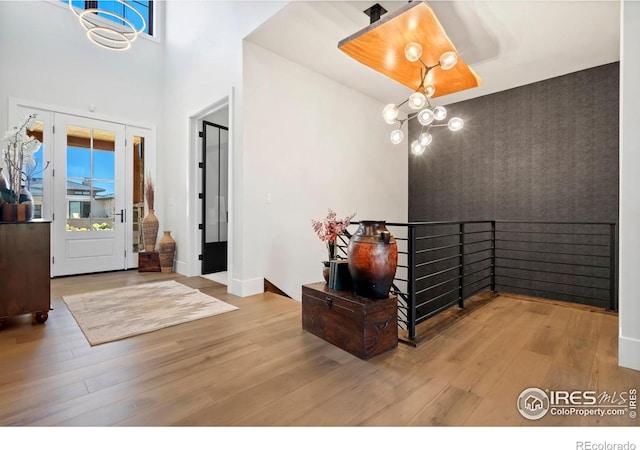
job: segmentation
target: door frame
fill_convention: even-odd
[[[201,262],[199,258],[201,250],[202,234],[205,230],[200,230],[198,225],[202,223],[202,210],[198,196],[201,190],[202,180],[199,166],[202,150],[199,136],[200,124],[205,117],[223,108],[228,106],[229,126],[228,189],[228,209],[229,215],[228,228],[227,261],[227,292],[234,293],[233,281],[234,241],[234,226],[236,214],[234,204],[235,199],[234,190],[234,171],[235,146],[234,131],[235,127],[234,120],[234,92],[233,87],[228,95],[211,104],[190,116],[189,121],[190,150],[189,155],[189,178],[188,215],[196,219],[187,223],[191,230],[188,234],[189,245],[191,249],[190,266],[188,273],[192,276],[201,276]]]
[[[16,123],[22,116],[18,109],[23,108],[38,110],[51,115],[51,126],[56,113],[75,116],[123,125],[125,126],[125,135],[128,137],[130,128],[137,131],[146,130],[150,139],[150,144],[145,155],[145,173],[150,173],[154,180],[156,179],[157,155],[156,141],[157,131],[156,125],[122,118],[99,113],[89,112],[75,108],[45,103],[37,101],[9,96],[8,101],[8,124]],[[43,182],[46,189],[45,196],[50,201],[49,206],[43,208],[43,220],[52,220],[54,208],[52,195],[53,185],[53,178],[51,173]],[[137,266],[137,259],[131,251],[127,251],[126,268],[132,268]],[[132,174],[131,162],[127,161],[125,172],[125,181],[129,187]],[[132,230],[130,226],[126,233],[125,240],[127,247],[132,239]],[[52,164],[54,159],[53,150],[53,133],[49,127],[51,147],[50,152]],[[51,254],[54,254],[55,241],[53,237],[53,227],[51,227]],[[128,209],[132,199],[128,187],[125,199]],[[126,140],[125,149],[129,147],[130,140]],[[49,171],[54,170],[56,167],[50,167]]]

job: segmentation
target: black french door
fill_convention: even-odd
[[[201,273],[206,274],[227,271],[228,211],[228,128],[211,122],[203,121],[202,144],[202,159],[203,163],[202,184],[202,264]]]

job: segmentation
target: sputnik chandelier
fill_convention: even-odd
[[[463,119],[456,117],[450,118],[447,123],[436,123],[444,121],[447,117],[447,109],[443,106],[433,107],[429,100],[436,92],[436,88],[431,84],[424,84],[429,72],[438,66],[442,70],[450,70],[458,63],[457,53],[450,51],[446,52],[441,55],[437,64],[433,66],[429,66],[422,61],[422,46],[416,42],[409,42],[404,49],[405,58],[410,62],[418,62],[422,64],[421,73],[421,82],[419,88],[403,102],[399,104],[388,104],[382,111],[383,119],[390,124],[398,123],[399,127],[391,132],[390,139],[393,144],[400,144],[404,138],[404,133],[401,128],[404,122],[416,118],[422,127],[417,139],[412,142],[410,146],[412,153],[420,156],[432,142],[431,127],[447,127],[452,131],[462,130],[464,123]],[[407,104],[411,110],[418,112],[409,113],[405,119],[398,119],[401,107]]]
[[[401,125],[391,132],[391,143],[398,144],[404,140],[404,133],[401,128],[404,122],[415,118],[423,126],[420,134],[410,145],[412,153],[419,155],[423,153],[432,140],[431,130],[435,127],[447,127],[452,131],[463,129],[464,121],[457,117],[447,120],[447,109],[443,106],[432,107],[430,99],[477,87],[481,84],[481,77],[463,61],[429,5],[423,1],[412,1],[390,14],[378,3],[363,12],[370,17],[370,25],[339,42],[337,47],[350,57],[409,88],[413,93],[401,104],[388,104],[382,112],[385,122]],[[406,104],[412,110],[400,120],[400,108]]]
[[[143,25],[136,27],[130,18],[127,18],[125,13],[119,14],[115,12],[99,8],[91,8],[76,10],[72,4],[72,0],[68,0],[68,4],[70,9],[78,18],[81,25],[84,29],[89,40],[99,46],[110,50],[123,51],[130,48],[131,44],[146,27],[146,22],[142,14],[132,6],[121,0],[114,0],[123,7],[122,11],[133,13],[139,20],[135,20]]]

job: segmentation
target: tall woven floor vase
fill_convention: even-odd
[[[173,272],[173,267],[175,252],[176,242],[171,236],[170,231],[164,231],[163,235],[159,242],[159,253],[161,272],[165,273],[169,273]]]
[[[151,252],[155,251],[159,226],[159,222],[157,218],[154,213],[154,209],[149,209],[148,213],[145,217],[142,222],[142,228],[143,240],[145,252]]]

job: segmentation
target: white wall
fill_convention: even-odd
[[[67,7],[43,1],[0,1],[0,129],[9,126],[7,114],[8,96],[86,112],[87,117],[97,113],[132,122],[158,125],[161,119],[162,99],[162,45],[147,39],[137,39],[128,52],[116,52],[100,48],[88,40],[76,17]],[[94,105],[95,113],[89,112],[89,105]]]
[[[640,53],[640,3],[633,1],[624,1],[622,11],[621,78],[621,135],[620,174],[619,265],[620,269],[619,280],[619,317],[620,323],[619,346],[619,365],[640,370],[640,275],[640,204],[640,128],[637,121],[640,116]]]
[[[301,299],[301,285],[322,280],[322,261],[327,259],[327,249],[312,230],[311,219],[323,219],[330,207],[341,217],[357,212],[355,220],[381,220],[406,222],[408,201],[407,170],[407,146],[393,146],[389,140],[390,127],[382,121],[381,112],[384,105],[375,100],[266,50],[245,40],[244,49],[244,144],[243,261],[246,280],[259,279],[261,285],[263,276],[294,298]],[[272,203],[266,203],[267,194]]]
[[[230,128],[233,150],[233,167],[232,180],[234,197],[230,206],[231,238],[230,272],[235,280],[229,287],[232,293],[242,295],[243,269],[240,254],[242,242],[233,238],[241,235],[242,223],[241,208],[242,200],[242,38],[284,6],[287,2],[255,1],[217,1],[213,2],[195,1],[172,1],[166,3],[166,45],[164,79],[164,126],[160,139],[163,151],[159,163],[159,213],[165,229],[171,230],[177,243],[176,270],[183,274],[198,275],[201,267],[193,261],[200,248],[200,241],[194,238],[198,212],[196,172],[197,161],[193,161],[194,151],[190,152],[190,118],[228,95],[232,98]]]

